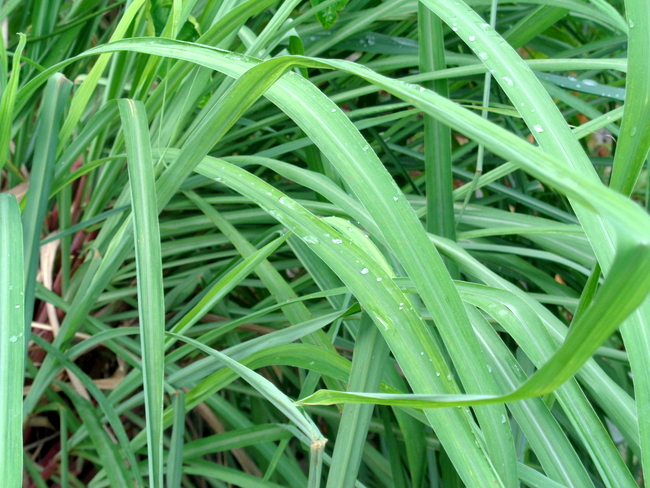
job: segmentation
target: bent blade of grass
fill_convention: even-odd
[[[134,228],[137,272],[138,306],[140,320],[143,379],[145,394],[146,426],[148,445],[148,458],[149,482],[153,488],[163,488],[163,426],[164,340],[165,322],[162,265],[155,180],[146,113],[142,102],[131,100],[120,100],[118,103],[125,136]]]
[[[0,192],[0,416],[3,420],[0,424],[0,476],[8,486],[21,486],[23,474],[23,444],[22,437],[23,414],[22,396],[24,377],[24,359],[25,343],[24,306],[23,240],[19,208],[14,195]]]
[[[616,235],[618,251],[609,286],[602,285],[600,305],[597,300],[592,308],[592,318],[597,318],[591,325],[597,324],[611,332],[641,304],[650,289],[650,278],[638,269],[633,277],[628,274],[628,281],[623,281],[618,278],[634,271],[634,266],[643,266],[650,261],[650,223],[647,215],[635,205],[600,184],[585,180],[582,176],[565,167],[554,158],[548,156],[521,139],[442,98],[430,92],[407,86],[382,77],[362,68],[350,70],[402,98],[410,101],[435,117],[439,117],[456,129],[483,143],[494,152],[511,160],[520,167],[541,180],[551,184],[598,215]],[[348,62],[328,61],[328,65],[347,70]],[[560,385],[562,380],[571,376],[566,369],[564,374],[555,378],[554,385]],[[573,325],[574,329],[590,328],[583,320]],[[580,357],[583,362],[590,356],[584,344]],[[620,307],[608,307],[614,300]],[[608,317],[604,320],[599,314],[604,311]]]
[[[458,391],[447,366],[435,345],[429,331],[424,325],[420,316],[383,268],[345,237],[274,188],[240,169],[220,160],[206,158],[196,170],[210,178],[220,178],[224,184],[249,197],[289,228],[305,242],[328,264],[351,289],[377,324],[415,390],[424,391]],[[471,486],[485,486],[500,482],[475,439],[468,422],[467,413],[452,409],[426,412],[437,433],[446,440],[446,447],[459,462],[458,468]],[[473,469],[465,471],[471,465]]]

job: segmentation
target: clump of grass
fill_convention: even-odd
[[[495,2],[332,0],[57,2],[30,0],[4,4],[0,110],[4,121],[0,135],[0,336],[1,394],[0,471],[9,486],[294,487],[470,487],[639,486],[649,462],[650,380],[646,379],[650,247],[646,158],[649,146],[649,5],[639,0],[499,5]]]

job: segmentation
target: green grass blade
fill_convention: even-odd
[[[455,240],[455,232],[453,202],[452,194],[453,186],[451,169],[452,165],[451,152],[451,131],[449,127],[430,116],[425,115],[424,122],[424,132],[425,146],[424,151],[427,194],[427,231],[450,239]],[[418,2],[418,15],[420,59],[420,72],[424,73],[447,68],[445,60],[443,28],[441,20],[422,4]],[[434,91],[442,96],[449,97],[448,83],[446,79],[434,81],[426,82],[422,85]],[[457,278],[457,270],[449,269],[452,277]]]
[[[26,43],[26,36],[23,34],[19,34],[20,38],[18,45],[14,53],[11,74],[8,84],[2,89],[2,96],[0,100],[0,118],[6,122],[0,126],[0,172],[4,166],[6,158],[9,156],[9,147],[11,138],[12,124],[8,122],[13,120],[13,115],[18,85],[20,77],[21,60],[21,56]]]
[[[82,84],[77,90],[73,99],[68,116],[61,129],[59,139],[63,142],[67,142],[82,116],[91,97],[111,57],[111,54],[105,54],[99,58]],[[110,40],[118,40],[123,38],[140,9],[145,4],[145,0],[133,0],[125,11],[121,19],[117,25],[113,34]]]
[[[72,83],[59,73],[52,76],[48,82],[45,92],[45,98],[41,110],[36,138],[37,142],[32,164],[29,190],[26,196],[27,200],[22,217],[24,236],[25,298],[25,320],[31,324],[34,305],[34,291],[39,262],[40,240],[46,213],[48,209],[50,190],[53,178],[56,152],[58,143],[58,131],[62,117],[66,107]]]
[[[169,452],[167,458],[166,487],[171,488],[181,488],[182,467],[183,461],[187,447],[184,443],[185,419],[185,412],[184,408],[185,396],[183,391],[176,391],[173,396],[172,406],[174,413],[173,429],[172,434]]]
[[[0,192],[0,386],[0,415],[3,420],[0,424],[0,475],[8,486],[21,486],[23,475],[22,399],[24,376],[24,354],[25,348],[24,303],[23,240],[19,208],[13,195]]]
[[[140,321],[148,448],[149,481],[152,487],[163,487],[163,430],[164,334],[165,328],[164,299],[157,202],[149,132],[144,105],[140,102],[129,100],[122,100],[118,102],[125,135],[133,215],[138,280],[139,314]]]
[[[626,81],[626,99],[635,101],[625,104],[625,110],[621,128],[623,136],[619,138],[615,155],[610,186],[626,195],[631,193],[637,180],[650,148],[650,100],[647,95],[650,89],[650,64],[646,61],[650,55],[650,7],[647,2],[639,0],[626,0],[626,15],[629,27],[628,56],[629,71]]]
[[[328,488],[338,487],[345,488],[352,488],[357,477],[363,451],[363,446],[366,441],[368,427],[373,410],[373,406],[346,405],[343,409],[339,431],[334,447],[331,465],[327,483]],[[383,371],[383,366],[389,358],[387,345],[367,314],[363,314],[357,333],[357,337],[348,387],[354,391],[372,391],[378,389]]]

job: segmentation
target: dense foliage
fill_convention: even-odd
[[[5,0],[0,8],[3,38],[0,55],[0,478],[6,487],[396,487],[637,487],[650,467],[650,231],[650,174],[644,165],[650,144],[650,4],[645,0],[324,0]]]

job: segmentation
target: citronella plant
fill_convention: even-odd
[[[2,3],[0,171],[0,411],[0,475],[8,486],[273,487],[642,487],[650,461],[650,304],[650,181],[646,163],[650,139],[650,6],[643,0],[497,2],[490,0],[205,0],[59,1],[27,0]]]

